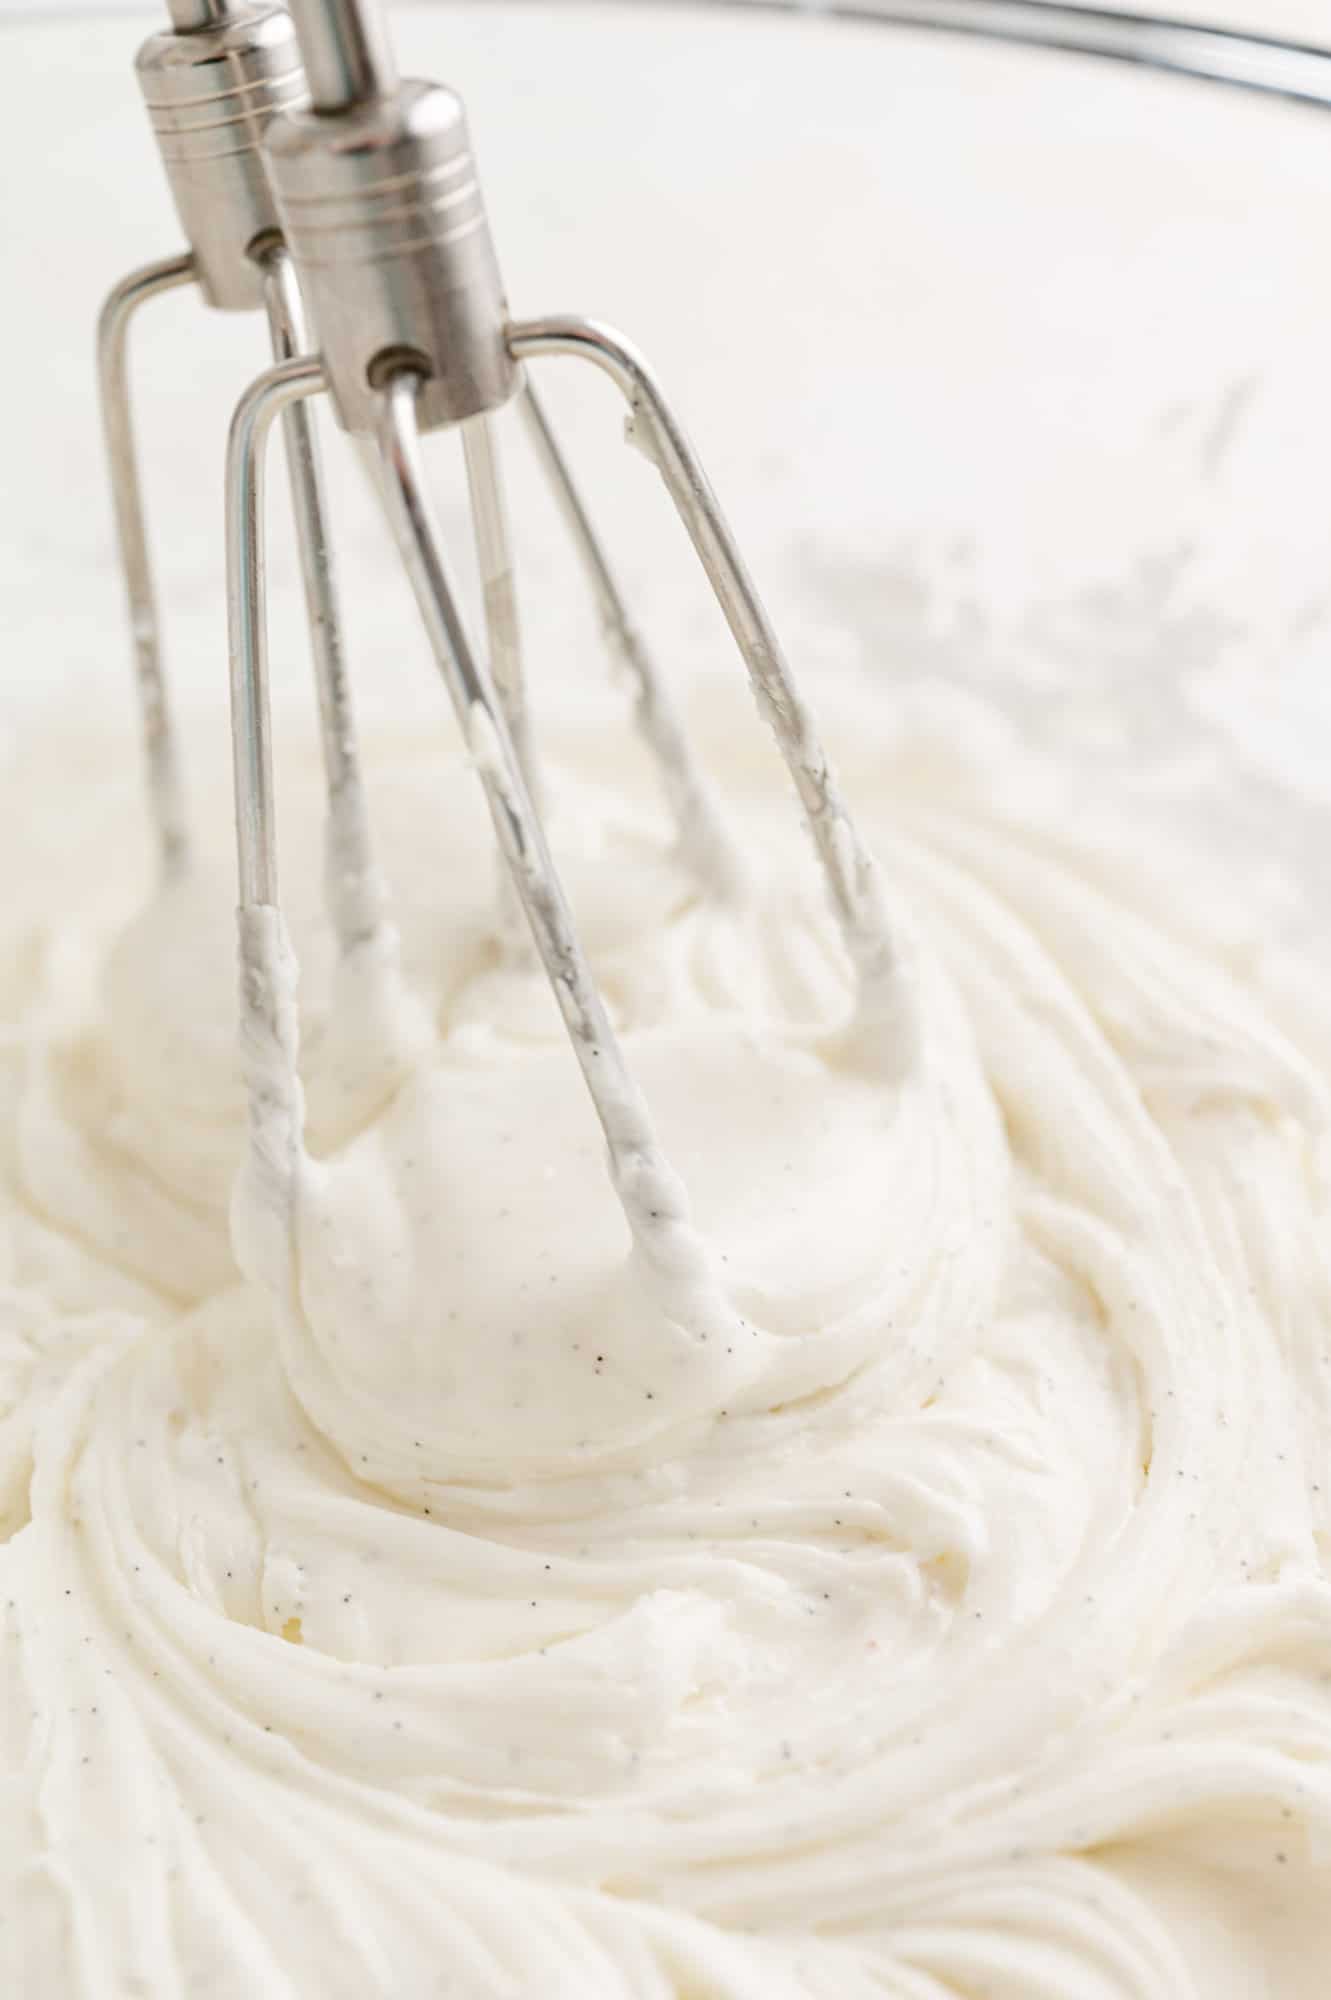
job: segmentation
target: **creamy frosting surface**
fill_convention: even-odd
[[[98,1996],[292,1995],[845,2000],[1315,2000],[1331,1958],[1331,1201],[1329,1008],[1295,954],[1274,971],[1253,886],[1034,758],[978,703],[860,688],[828,697],[845,786],[879,855],[922,1026],[902,1075],[877,1075],[843,1038],[850,985],[779,765],[735,691],[703,690],[693,720],[755,867],[748,898],[727,908],[700,897],[616,718],[557,731],[547,770],[554,844],[615,1021],[713,1255],[726,1310],[688,1327],[662,1309],[632,1250],[555,1004],[506,926],[485,816],[450,734],[370,732],[374,817],[401,949],[338,961],[319,896],[319,789],[312,749],[292,750],[286,880],[299,983],[308,1141],[288,1236],[251,1172],[230,1204],[244,1144],[225,819],[187,880],[145,901],[133,809],[94,797],[75,826],[32,833],[34,796],[73,781],[81,751],[55,735],[30,750],[2,811],[29,860],[3,918],[5,1118],[0,1436],[6,1750],[0,1888],[16,1991]]]

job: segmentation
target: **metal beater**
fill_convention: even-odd
[[[795,785],[858,988],[852,1032],[862,1055],[884,1074],[898,1074],[912,1040],[913,1006],[886,922],[878,869],[853,826],[781,647],[698,458],[644,358],[612,328],[580,317],[510,319],[460,100],[444,87],[399,78],[382,13],[373,0],[291,0],[309,101],[295,76],[290,42],[271,9],[234,11],[222,0],[172,0],[176,33],[140,73],[172,86],[150,99],[194,255],[126,281],[104,315],[103,370],[158,820],[168,861],[184,840],[124,393],[124,325],[138,300],[193,275],[221,307],[268,302],[278,360],[241,398],[230,429],[226,487],[228,606],[240,901],[242,1045],[250,1111],[250,1171],[289,1214],[305,1157],[292,956],[279,908],[268,690],[264,566],[264,449],[275,417],[287,422],[334,804],[359,787],[312,440],[293,420],[321,393],[370,461],[430,644],[485,792],[496,836],[607,1142],[611,1173],[640,1257],[669,1292],[694,1283],[704,1252],[598,991],[545,839],[537,805],[512,568],[492,415],[516,397],[599,600],[607,636],[634,678],[637,720],[660,769],[682,847],[707,894],[741,896],[744,872],[710,784],[697,767],[669,692],[639,636],[525,365],[554,355],[582,359],[607,374],[628,404],[628,434],[656,465],[711,584]],[[455,425],[462,435],[484,596],[488,656],[477,655],[464,624],[422,472],[421,435]],[[244,141],[223,174],[204,132],[225,121]],[[318,335],[318,354],[302,353],[292,265]]]
[[[225,0],[170,0],[171,30],[151,35],[138,53],[136,72],[188,246],[187,252],[136,270],[114,287],[102,308],[98,328],[99,387],[116,527],[133,640],[149,796],[161,873],[168,878],[185,866],[189,845],[187,806],[169,696],[129,389],[129,335],[135,314],[150,300],[193,283],[208,306],[224,311],[265,310],[274,359],[281,363],[309,350],[299,286],[281,234],[259,140],[274,113],[306,102],[305,82],[292,23],[282,7]],[[368,857],[336,591],[326,531],[322,475],[310,410],[293,404],[285,419],[286,446],[319,702],[327,780],[347,838],[360,841],[357,865],[368,878]]]

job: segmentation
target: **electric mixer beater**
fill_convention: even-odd
[[[309,96],[267,60],[238,84],[253,196],[244,299],[210,291],[200,255],[132,284],[109,309],[114,336],[138,298],[194,273],[217,304],[250,303],[266,288],[279,359],[242,397],[232,422],[227,461],[227,568],[240,904],[242,1047],[251,1129],[249,1172],[269,1215],[291,1214],[305,1154],[293,959],[279,910],[266,651],[263,476],[267,435],[279,414],[286,422],[315,644],[336,855],[345,881],[371,877],[314,457],[307,428],[292,425],[322,393],[371,466],[430,644],[484,789],[500,849],[606,1139],[611,1172],[640,1260],[683,1314],[708,1259],[597,988],[544,836],[524,692],[513,574],[492,419],[512,399],[521,407],[595,591],[607,634],[635,682],[637,722],[660,767],[682,849],[706,894],[741,896],[744,871],[709,783],[697,767],[669,693],[637,633],[546,414],[527,379],[527,364],[555,355],[583,359],[607,375],[627,402],[629,436],[658,468],[746,664],[754,693],[793,778],[857,986],[852,1032],[880,1075],[897,1075],[912,1043],[913,1002],[886,922],[877,867],[856,833],[773,628],[694,450],[646,362],[617,331],[581,317],[510,320],[460,100],[447,88],[399,79],[382,13],[358,0],[295,0],[292,10]],[[462,433],[484,596],[488,657],[478,656],[467,633],[422,475],[421,435],[455,425]],[[164,849],[179,845],[174,770],[145,592],[135,595],[147,734]],[[180,0],[172,45],[197,50],[236,31],[229,8]],[[215,215],[193,175],[166,146],[185,225]],[[301,354],[292,265],[318,334],[318,353]],[[383,914],[345,910],[339,939],[345,949]],[[186,67],[214,81],[237,66],[229,52]],[[120,477],[121,524],[134,526],[132,481]]]
[[[281,235],[259,142],[264,128],[276,110],[305,100],[304,79],[291,21],[282,8],[227,0],[170,0],[172,29],[152,35],[138,52],[136,72],[189,250],[131,273],[113,288],[102,309],[98,329],[99,388],[114,512],[134,648],[149,793],[161,871],[168,876],[185,864],[189,844],[187,807],[170,704],[130,397],[129,336],[134,318],[145,303],[191,283],[209,307],[227,312],[265,309],[275,360],[287,360],[308,347],[299,287]],[[294,405],[284,424],[330,790],[348,801],[343,818],[364,825],[342,653],[341,621],[328,545],[318,448],[308,410]]]

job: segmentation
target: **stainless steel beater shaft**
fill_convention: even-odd
[[[281,7],[234,0],[171,0],[172,29],[151,36],[138,53],[136,70],[190,252],[131,274],[113,289],[100,312],[98,339],[100,397],[118,540],[134,645],[149,791],[162,871],[169,874],[184,864],[189,842],[178,750],[172,726],[129,383],[128,342],[133,317],[148,300],[191,282],[217,310],[266,310],[275,361],[283,361],[309,347],[298,285],[280,230],[260,146],[262,132],[273,113],[305,101],[304,77],[289,17]],[[317,443],[308,410],[292,407],[286,422],[287,455],[319,701],[328,787],[338,822],[341,871],[363,891],[335,899],[343,945],[353,944],[373,915],[362,905],[372,895],[366,831]]]
[[[228,463],[228,574],[246,1047],[292,1050],[287,989],[273,962],[278,879],[267,714],[261,468],[265,435],[277,411],[326,388],[343,429],[375,443],[387,511],[432,649],[484,788],[497,836],[603,1130],[616,1186],[641,1254],[660,1264],[664,1237],[691,1236],[686,1193],[663,1159],[652,1121],[598,993],[524,776],[506,704],[469,640],[420,470],[420,434],[485,418],[519,390],[521,363],[555,354],[588,360],[609,375],[626,400],[634,436],[655,462],[704,568],[797,789],[858,984],[859,1026],[884,1067],[900,1057],[905,1016],[875,863],[855,831],[773,628],[697,456],[646,363],[618,333],[577,317],[510,323],[460,100],[439,86],[397,81],[380,13],[353,0],[292,0],[317,109],[276,116],[264,140],[282,225],[322,335],[320,360],[270,371],[246,392],[233,422]],[[272,1062],[251,1069],[252,1132],[270,1155],[273,1137]],[[300,1158],[300,1095],[293,1085],[285,1107],[288,1159]]]

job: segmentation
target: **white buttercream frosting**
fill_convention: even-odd
[[[245,1137],[226,851],[134,916],[132,863],[106,910],[88,897],[43,923],[38,880],[9,915],[0,1429],[6,1760],[0,1892],[20,1992],[80,1995],[797,2000],[1320,2000],[1331,1943],[1331,1315],[1328,1013],[1290,962],[1268,979],[1246,882],[1086,805],[1078,784],[1030,761],[983,711],[860,694],[831,730],[917,984],[919,1041],[890,1082],[843,1034],[852,989],[779,766],[730,695],[694,715],[754,869],[743,902],[701,899],[636,760],[603,725],[567,730],[550,752],[551,833],[610,1008],[709,1252],[702,1291],[662,1293],[609,1187],[601,1138],[547,988],[501,922],[494,855],[465,762],[448,744],[372,737],[376,826],[402,950],[380,929],[339,964],[320,906],[317,785],[311,769],[284,788],[310,836],[287,861],[294,953],[275,914],[250,920],[270,988],[247,994],[244,1066],[262,1101],[233,1201]],[[24,779],[54,789],[72,752],[53,739]],[[287,1076],[299,1002],[303,1091]]]

